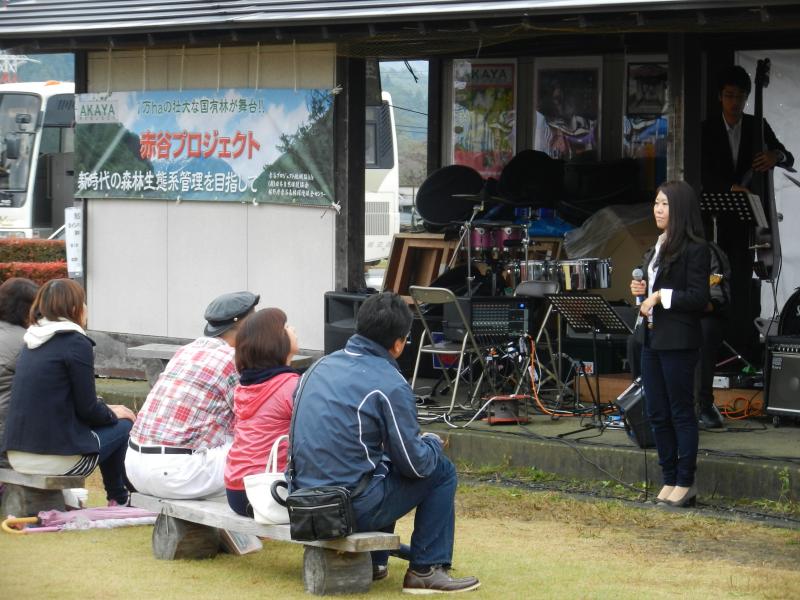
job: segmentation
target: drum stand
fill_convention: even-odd
[[[473,293],[472,285],[475,278],[472,274],[472,263],[471,244],[469,239],[472,228],[472,224],[476,216],[480,213],[484,211],[484,202],[482,201],[478,204],[474,205],[471,216],[461,227],[461,234],[458,243],[449,263],[447,268],[451,270],[454,266],[458,256],[458,248],[463,245],[467,255],[467,297],[471,297]]]

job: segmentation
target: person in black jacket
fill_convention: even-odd
[[[731,267],[726,255],[715,243],[708,242],[711,257],[709,286],[710,300],[701,318],[702,342],[699,361],[695,372],[694,393],[699,424],[706,429],[722,428],[724,424],[723,417],[714,404],[713,382],[718,352],[723,342],[725,328],[728,322],[728,311],[731,299],[730,285]],[[627,339],[627,356],[633,380],[641,376],[641,342],[634,334]],[[648,264],[652,258],[653,248],[644,254],[643,263]],[[697,229],[702,231],[702,224],[697,224]]]
[[[754,173],[767,171],[775,167],[790,168],[794,163],[794,157],[778,139],[768,122],[764,121],[764,142],[768,150],[755,152],[754,136],[755,118],[743,112],[751,89],[749,74],[740,66],[728,66],[718,74],[717,83],[721,114],[715,114],[702,123],[701,138],[701,178],[703,192],[744,191],[749,187]],[[752,278],[753,253],[749,250],[752,225],[742,222],[734,216],[722,215],[718,221],[717,243],[727,255],[732,266],[730,317],[733,327],[729,327],[725,337],[740,352],[755,361],[759,348],[757,330],[752,324],[760,312],[760,284]],[[710,223],[705,230],[710,233]]]
[[[56,279],[45,283],[38,292],[30,309],[30,325],[23,338],[25,344],[18,358],[13,383],[6,433],[5,446],[11,466],[20,473],[54,475],[89,475],[99,463],[109,505],[125,505],[130,495],[125,482],[124,459],[130,430],[135,419],[134,413],[122,405],[106,405],[97,398],[95,390],[93,349],[94,343],[85,333],[86,310],[84,290],[75,282],[67,279]]]
[[[659,187],[654,206],[654,214],[657,227],[662,230],[650,259],[645,265],[645,279],[641,281],[631,280],[631,294],[637,297],[647,296],[641,303],[637,333],[643,343],[641,365],[647,412],[652,427],[662,471],[663,485],[656,499],[660,502],[676,506],[694,505],[696,495],[695,476],[698,441],[698,426],[694,409],[693,381],[702,342],[701,316],[709,301],[710,253],[702,233],[695,226],[699,219],[699,204],[694,190],[686,182],[669,182]]]

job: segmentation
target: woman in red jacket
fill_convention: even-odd
[[[253,510],[245,493],[243,478],[247,475],[264,472],[269,453],[275,440],[289,432],[294,394],[300,375],[289,366],[298,348],[296,335],[292,327],[288,325],[285,313],[277,308],[267,308],[259,311],[244,321],[236,338],[235,362],[240,375],[240,383],[234,391],[234,441],[228,456],[225,471],[225,482],[228,501],[232,509],[239,514],[253,517]],[[279,470],[286,469],[286,445],[281,445],[278,462]]]

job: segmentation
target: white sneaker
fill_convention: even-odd
[[[84,488],[71,488],[62,490],[65,505],[69,508],[78,509],[86,508],[88,497],[88,490]]]

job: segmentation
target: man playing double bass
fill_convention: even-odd
[[[794,163],[794,157],[780,142],[767,122],[763,123],[765,151],[755,151],[754,133],[757,129],[754,116],[743,113],[751,88],[750,78],[742,66],[729,66],[719,73],[717,83],[722,115],[713,116],[702,123],[701,173],[703,192],[747,191],[755,174],[762,173],[778,166],[789,169]],[[730,322],[734,325],[725,337],[739,352],[752,360],[758,356],[758,337],[754,326],[744,327],[744,323],[751,324],[760,312],[760,294],[758,282],[753,280],[753,252],[750,248],[751,226],[729,216],[718,221],[718,244],[728,256],[732,267]]]

